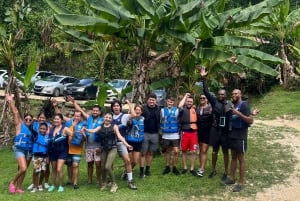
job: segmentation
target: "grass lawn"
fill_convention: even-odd
[[[249,131],[248,150],[246,154],[246,186],[244,190],[239,193],[231,193],[231,187],[225,187],[220,184],[220,179],[223,172],[222,168],[223,164],[222,154],[220,152],[217,168],[218,175],[212,179],[207,178],[211,168],[211,148],[209,151],[209,157],[204,177],[195,177],[190,174],[176,176],[172,174],[166,175],[161,175],[164,168],[164,157],[158,153],[155,157],[151,168],[152,176],[142,179],[138,179],[138,166],[134,171],[134,177],[138,190],[134,191],[127,188],[126,183],[120,179],[123,170],[122,166],[122,162],[119,157],[116,161],[114,167],[119,189],[114,195],[108,191],[101,192],[94,184],[91,186],[86,186],[86,164],[83,156],[80,166],[79,190],[75,191],[72,186],[66,186],[65,192],[61,193],[53,192],[41,192],[33,193],[27,192],[21,195],[10,195],[7,188],[9,183],[13,178],[17,170],[16,163],[11,148],[7,147],[0,150],[0,200],[26,200],[30,201],[41,200],[45,201],[56,200],[83,200],[87,201],[98,200],[147,201],[152,200],[161,201],[206,200],[233,200],[246,198],[255,199],[255,195],[263,189],[275,184],[284,182],[294,168],[296,159],[292,154],[292,147],[276,143],[276,139],[281,139],[289,135],[300,135],[295,129],[282,127],[268,127],[264,125],[257,124],[250,127]],[[253,101],[252,107],[257,107],[262,110],[260,118],[273,118],[285,114],[298,114],[293,112],[299,109],[299,101],[294,101],[290,102],[285,110],[279,109],[277,100],[288,102],[288,100],[299,100],[300,94],[295,93],[280,91],[273,91],[261,98]],[[32,168],[31,163],[22,187],[25,189],[31,184]],[[180,160],[178,168],[182,170],[182,164]],[[196,168],[200,165],[197,161]],[[65,175],[65,181],[67,181],[66,174]],[[278,111],[274,109],[278,107]]]
[[[206,175],[202,178],[193,176],[189,174],[177,176],[170,174],[165,176],[161,174],[164,167],[164,161],[162,156],[158,154],[154,159],[152,170],[152,175],[141,180],[137,178],[138,172],[138,168],[134,172],[135,180],[138,187],[138,191],[128,189],[125,182],[120,179],[123,169],[121,160],[119,157],[114,166],[119,188],[116,194],[112,194],[108,191],[102,192],[93,185],[88,187],[85,185],[86,181],[86,165],[85,160],[81,162],[79,183],[80,187],[79,191],[74,191],[72,187],[67,186],[64,193],[50,192],[41,192],[33,193],[27,192],[22,195],[12,195],[8,194],[7,186],[12,179],[17,169],[12,150],[8,147],[0,151],[1,158],[0,169],[2,170],[0,174],[0,200],[44,200],[87,200],[136,200],[143,201],[154,200],[158,201],[195,200],[235,200],[236,197],[254,197],[257,192],[269,186],[283,181],[293,169],[295,160],[290,151],[291,147],[286,146],[276,143],[272,143],[274,140],[283,138],[283,135],[296,135],[295,129],[283,128],[273,128],[260,125],[251,127],[249,137],[249,148],[246,156],[247,160],[246,187],[243,191],[237,194],[231,192],[231,187],[225,187],[220,184],[220,179],[222,171],[222,155],[220,154],[218,165],[218,175],[213,179],[208,179],[207,175],[210,169],[210,159],[208,162]],[[24,190],[31,183],[32,167],[31,165],[23,184]],[[179,167],[181,170],[181,162]]]

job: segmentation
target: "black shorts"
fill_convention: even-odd
[[[210,128],[199,128],[198,131],[198,143],[202,143],[209,144],[210,140]]]
[[[210,134],[209,145],[213,147],[217,147],[222,146],[223,149],[228,149],[229,147],[229,139],[227,134],[223,134],[219,133],[218,128],[214,127],[212,127],[210,131]]]
[[[128,152],[134,152],[132,151],[137,152],[141,152],[142,145],[142,141],[140,142],[126,142],[133,147],[133,150],[128,150]]]
[[[238,153],[245,153],[247,149],[247,140],[241,139],[229,138],[229,148]]]
[[[180,145],[180,140],[178,139],[161,139],[163,140],[162,147],[164,150],[165,150],[172,147],[179,147]]]

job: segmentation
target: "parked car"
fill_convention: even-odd
[[[52,75],[54,75],[56,74],[50,71],[36,71],[31,78],[31,83],[33,83],[33,84],[37,81],[41,79],[46,79],[44,78],[48,77]],[[17,84],[20,86],[24,86],[24,83],[22,81],[18,80],[17,79]],[[27,72],[23,72],[22,74],[21,72],[21,76],[24,78],[26,73]]]
[[[7,84],[7,82],[5,78],[5,75],[7,78],[8,75],[7,70],[0,70],[0,88],[4,88]]]
[[[31,81],[33,83],[37,81],[37,80],[44,79],[47,77],[52,76],[50,75],[54,75],[56,74],[50,71],[36,71],[34,75],[32,76]]]
[[[131,86],[131,80],[121,79],[114,79],[110,81],[109,80],[108,84],[115,88],[116,91],[120,94],[122,91],[124,89]],[[112,90],[107,90],[107,97],[106,102],[111,103],[109,102],[113,102],[112,101],[117,99],[117,94]],[[126,96],[127,98],[127,93]]]
[[[64,91],[64,88],[69,85],[75,83],[78,79],[75,78],[70,76],[60,75],[51,75],[51,76],[44,78],[46,79],[36,81],[33,90],[34,94],[38,94],[51,95],[56,97],[60,95],[63,95]]]
[[[65,94],[73,96],[76,99],[83,99],[88,100],[97,98],[96,97],[98,87],[95,85],[92,84],[96,81],[95,78],[85,78],[79,80],[73,84],[71,84],[65,87]]]

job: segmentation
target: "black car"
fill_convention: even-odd
[[[79,80],[73,84],[70,85],[65,88],[65,95],[70,95],[74,97],[76,99],[83,99],[87,100],[94,99],[96,98],[97,90],[97,86],[96,86],[92,84],[96,81],[95,78],[85,78]]]

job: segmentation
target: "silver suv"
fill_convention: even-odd
[[[75,78],[70,76],[58,75],[53,75],[51,76],[44,78],[46,79],[36,81],[33,90],[34,94],[38,94],[51,95],[56,97],[63,94],[65,86],[67,86],[76,82],[78,80]]]

